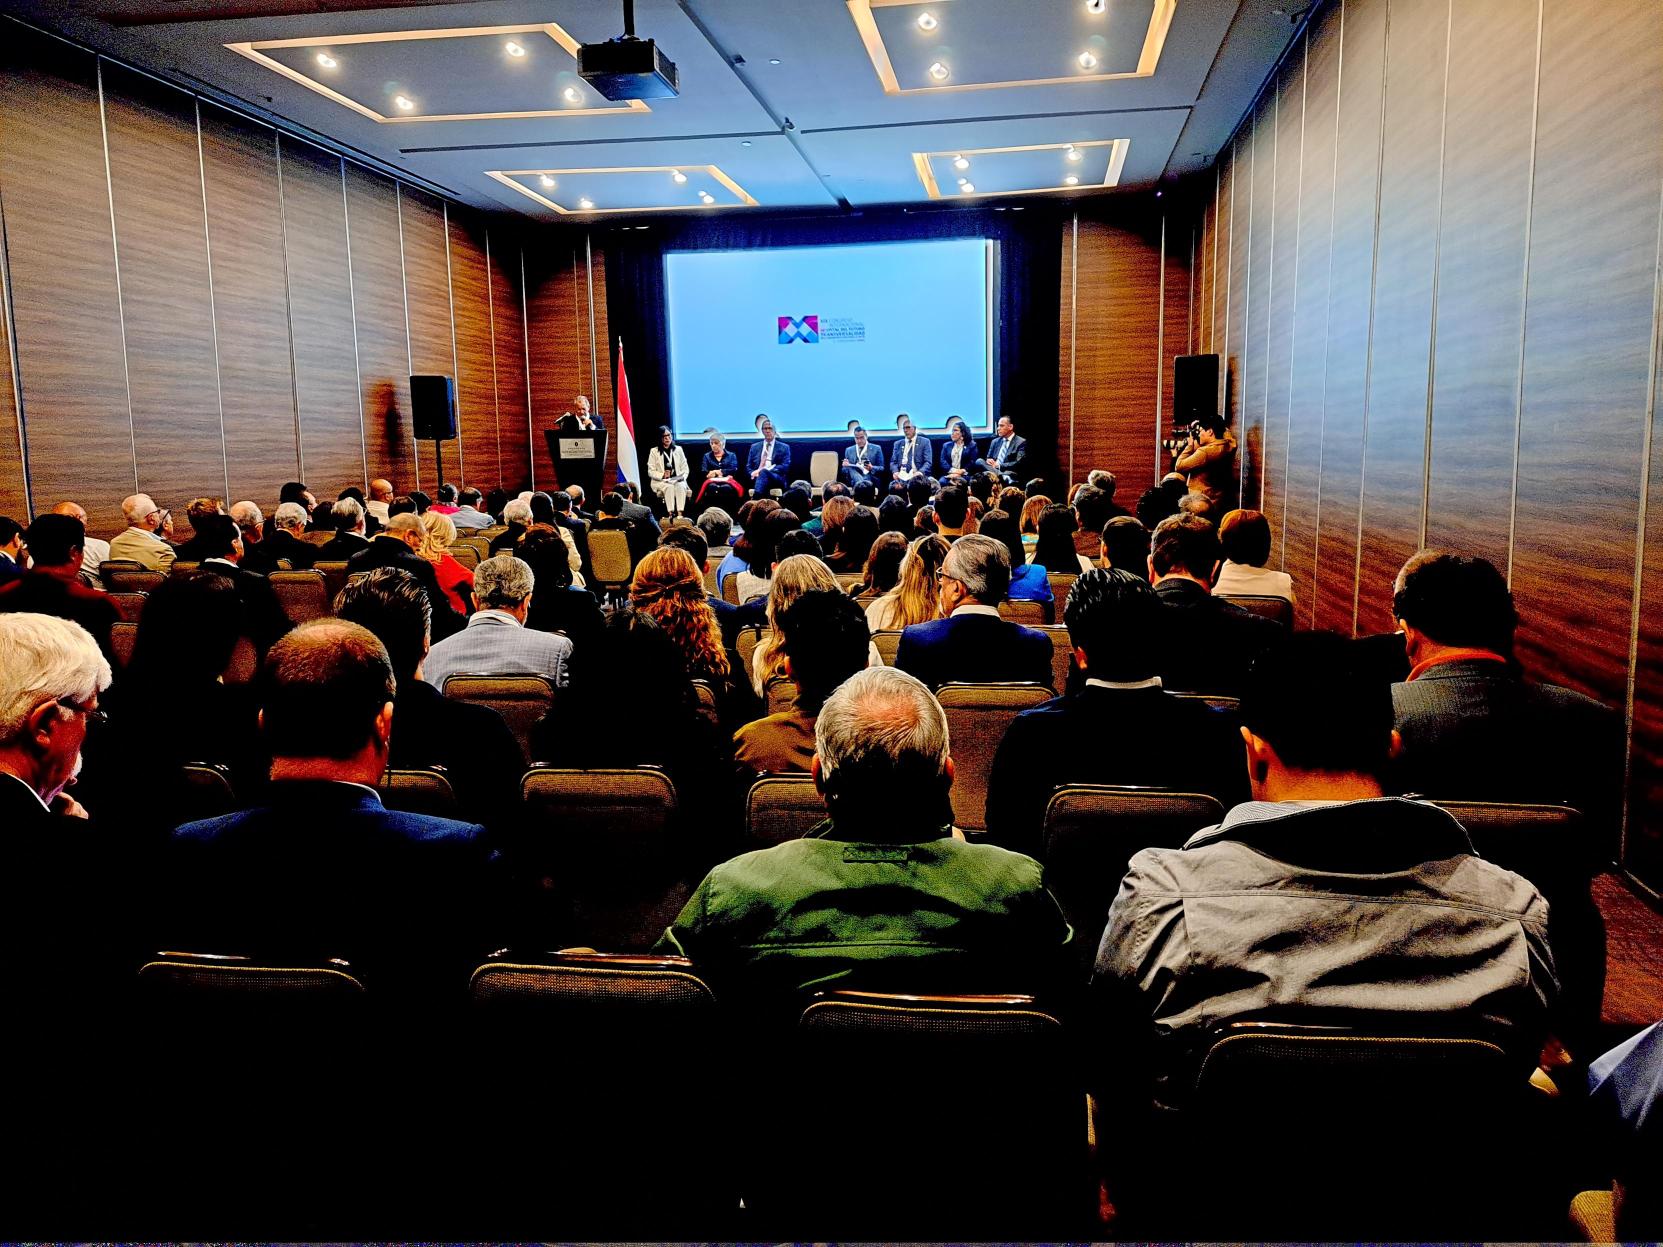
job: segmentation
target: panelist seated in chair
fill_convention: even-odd
[[[869,441],[867,432],[864,427],[857,424],[852,430],[854,441],[843,452],[839,476],[852,490],[864,485],[875,487],[885,467],[884,453],[881,447]]]
[[[944,485],[950,481],[968,485],[971,479],[986,470],[986,465],[978,452],[965,421],[954,416],[948,423],[949,440],[941,447],[937,471],[940,482]]]
[[[660,950],[688,956],[718,991],[744,1002],[787,1010],[808,992],[838,989],[1009,992],[1045,992],[1063,975],[1070,928],[1043,883],[1037,861],[988,845],[966,843],[952,831],[949,793],[953,777],[944,712],[922,683],[892,668],[874,667],[855,673],[826,700],[817,717],[812,773],[830,817],[804,838],[734,858],[710,871],[659,944]]]
[[[1548,907],[1531,882],[1477,856],[1466,831],[1450,814],[1429,804],[1385,796],[1381,778],[1395,745],[1389,690],[1364,669],[1353,643],[1331,633],[1300,634],[1255,661],[1242,702],[1242,736],[1253,799],[1234,807],[1220,825],[1197,832],[1182,849],[1145,849],[1133,857],[1101,936],[1092,985],[1106,1036],[1129,1050],[1101,1054],[1096,1067],[1127,1095],[1140,1070],[1152,1078],[1155,1104],[1181,1108],[1209,1032],[1233,1021],[1273,1017],[1283,1022],[1476,1034],[1499,1043],[1519,1061],[1521,1084],[1539,1053],[1559,984],[1547,934]]]
[[[892,445],[890,452],[891,477],[888,491],[906,496],[910,494],[914,482],[926,482],[933,489],[933,482],[930,475],[933,466],[932,447],[929,439],[919,434],[911,418],[904,413],[897,417],[897,429],[900,435]]]
[[[735,453],[727,449],[725,435],[712,429],[709,433],[709,448],[701,457],[699,489],[694,501],[704,507],[720,507],[731,516],[736,514],[744,494],[744,485],[739,473],[738,459]]]
[[[263,805],[174,830],[166,903],[157,907],[163,947],[242,954],[261,959],[344,957],[377,995],[450,997],[462,988],[471,965],[495,946],[489,915],[492,857],[481,825],[385,810],[374,788],[387,768],[394,717],[395,679],[386,649],[367,629],[341,620],[320,618],[294,629],[271,649],[262,672],[261,732],[272,757],[270,795]]]
[[[776,489],[784,490],[789,481],[792,458],[790,445],[777,439],[773,422],[765,413],[756,416],[755,425],[762,440],[752,444],[748,453],[747,468],[752,482],[754,496],[768,496]]]
[[[932,690],[951,682],[1026,682],[1049,684],[1052,678],[1052,640],[1046,633],[999,618],[998,605],[1006,596],[1010,578],[1009,553],[1000,542],[975,534],[959,538],[950,548],[938,574],[942,618],[905,628],[899,641],[894,665],[924,681]]]
[[[984,458],[986,471],[999,476],[1004,484],[1014,484],[1021,479],[1026,452],[1026,439],[1016,434],[1012,420],[1008,415],[1000,417],[996,425],[995,436],[990,442]]]

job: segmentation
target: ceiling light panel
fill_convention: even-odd
[[[486,171],[490,177],[560,215],[684,211],[707,211],[713,207],[755,207],[758,202],[715,164],[631,167],[499,170]],[[551,179],[556,187],[546,186]]]
[[[1072,191],[1117,186],[1131,143],[1125,138],[1119,139],[912,154],[919,178],[930,198],[964,198],[968,194],[983,197]],[[973,160],[975,173],[972,191],[964,189],[965,175],[955,169],[955,160],[962,155]],[[1072,151],[1079,159],[1069,159]]]
[[[845,0],[885,93],[892,94],[979,89],[1146,77],[1155,73],[1177,0],[1120,0],[1095,13],[1084,2],[1016,4],[1003,0]],[[946,78],[931,69],[938,64],[951,68]]]
[[[586,116],[651,111],[643,101],[611,102],[583,83],[577,72],[577,41],[556,23],[460,28],[324,36],[225,44],[227,48],[376,122],[394,123]],[[394,102],[400,94],[416,105],[408,110]],[[338,63],[324,67],[320,56],[327,55]]]

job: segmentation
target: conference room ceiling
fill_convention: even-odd
[[[637,0],[636,33],[653,39],[680,70],[680,97],[614,104],[577,77],[576,47],[619,35],[623,16],[616,0],[521,0],[370,7],[359,0],[0,0],[3,10],[169,79],[238,102],[483,208],[570,221],[649,212],[715,212],[999,201],[1136,192],[1208,166],[1299,27],[1305,0]]]

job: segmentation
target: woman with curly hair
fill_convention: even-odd
[[[665,545],[646,553],[635,570],[630,592],[632,607],[653,619],[669,635],[683,659],[689,679],[708,680],[718,685],[726,683],[730,670],[716,616],[706,599],[702,572],[685,551]]]
[[[456,539],[457,531],[453,522],[446,514],[430,509],[420,517],[423,537],[418,553],[434,567],[439,585],[453,609],[465,615],[473,611],[472,587],[473,574],[449,553],[449,549]]]
[[[867,607],[867,618],[872,631],[894,630],[935,619],[939,612],[937,573],[951,547],[946,539],[936,534],[929,534],[914,541],[902,562],[899,585]]]
[[[807,591],[827,589],[841,591],[836,577],[825,562],[808,554],[789,556],[776,565],[768,596],[766,614],[769,630],[753,651],[749,676],[753,690],[759,698],[766,699],[767,684],[774,679],[786,677],[781,630],[776,622],[779,616]]]

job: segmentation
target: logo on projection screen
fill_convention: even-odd
[[[819,343],[819,317],[815,315],[807,315],[800,318],[781,316],[777,318],[778,328],[778,343],[783,346],[799,341],[809,344]]]

